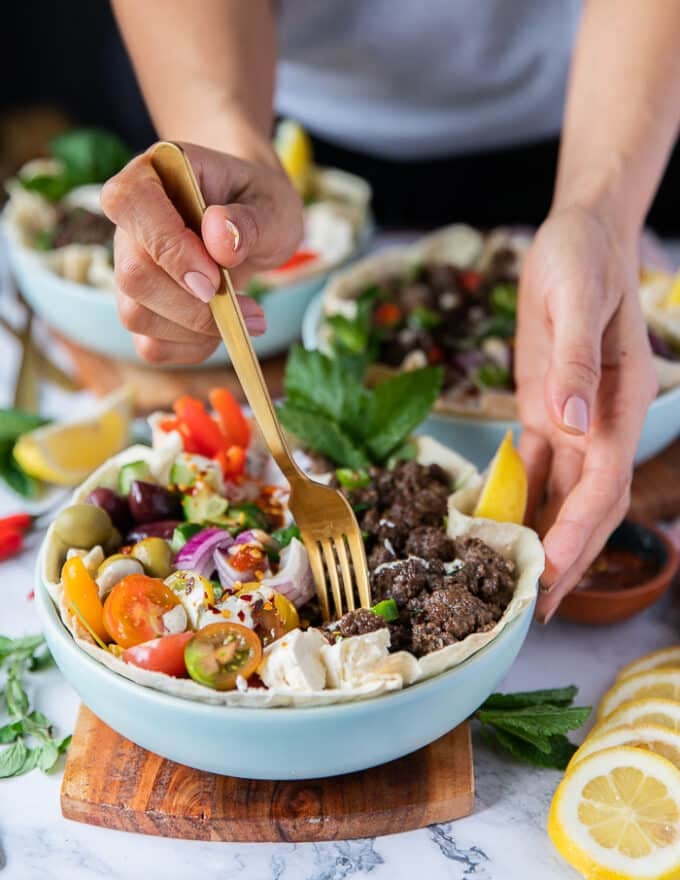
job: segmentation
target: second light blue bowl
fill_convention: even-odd
[[[417,432],[431,436],[443,444],[455,449],[458,453],[473,463],[481,470],[487,467],[507,431],[512,430],[516,438],[522,430],[520,424],[513,420],[496,420],[432,413],[423,423]],[[636,453],[635,463],[640,464],[659,453],[680,435],[680,387],[659,395],[649,407]],[[303,320],[302,337],[305,348],[314,349],[318,344],[318,336],[322,315],[322,293],[318,293],[308,307]]]
[[[531,604],[490,643],[456,667],[433,678],[400,691],[357,702],[323,707],[252,709],[213,706],[175,697],[142,686],[114,673],[82,652],[65,628],[39,575],[35,593],[36,605],[48,646],[59,668],[87,706],[108,725],[138,745],[181,764],[216,773],[254,779],[286,780],[327,777],[365,769],[407,755],[440,737],[470,716],[498,685],[509,670],[527,634],[534,608]]]

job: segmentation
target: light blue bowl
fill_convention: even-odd
[[[498,685],[511,666],[528,632],[534,605],[528,607],[489,644],[455,668],[406,689],[359,702],[324,707],[253,709],[212,706],[175,697],[138,685],[104,667],[81,651],[61,622],[56,609],[38,573],[35,601],[47,643],[59,668],[87,706],[108,725],[132,741],[175,762],[207,771],[244,778],[277,780],[319,778],[362,770],[404,756],[439,738],[471,715]]]
[[[112,291],[96,289],[61,278],[44,266],[36,255],[8,239],[7,253],[10,265],[20,290],[34,312],[65,337],[86,348],[117,359],[142,362],[135,350],[132,336],[119,321],[115,295]],[[326,275],[321,275],[264,294],[262,302],[267,322],[267,330],[264,335],[253,339],[255,351],[261,359],[285,351],[299,336],[303,315],[310,300],[325,283]],[[229,363],[229,357],[221,345],[207,363],[224,364]]]
[[[416,432],[431,436],[443,444],[455,449],[458,453],[472,462],[480,469],[486,468],[507,431],[512,430],[516,438],[521,433],[521,425],[515,420],[503,420],[478,419],[433,413],[422,424]],[[634,462],[640,464],[659,453],[680,435],[680,387],[659,395],[649,407]],[[322,292],[308,306],[303,319],[302,337],[305,348],[312,349],[317,347],[322,314]]]

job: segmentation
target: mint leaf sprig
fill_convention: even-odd
[[[503,749],[520,761],[541,767],[564,770],[577,747],[569,741],[566,734],[581,727],[590,715],[592,707],[576,707],[572,705],[578,689],[574,685],[569,687],[507,694],[492,694],[474,715],[481,724],[481,732],[487,742]]]
[[[326,456],[339,467],[359,471],[373,464],[382,465],[395,456],[410,457],[407,441],[410,434],[427,416],[439,394],[444,374],[440,367],[429,367],[402,373],[370,388],[364,387],[361,373],[356,371],[356,365],[339,356],[330,358],[317,351],[307,351],[297,345],[291,351],[287,362],[284,383],[286,400],[278,409],[279,418],[284,426],[310,449]]]
[[[31,708],[29,697],[24,687],[24,678],[27,673],[41,670],[52,664],[52,659],[41,634],[13,639],[5,636],[0,636],[0,667],[5,666],[7,671],[4,687],[0,692],[7,711],[8,720],[0,726],[0,744],[7,747],[0,750],[0,778],[8,778],[24,774],[36,768],[48,773],[72,740],[70,736],[60,739],[54,736],[52,723],[42,712]]]

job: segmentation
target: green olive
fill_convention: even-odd
[[[113,526],[109,515],[101,508],[91,504],[82,503],[73,505],[61,511],[55,520],[54,528],[59,538],[70,547],[89,549],[97,545],[104,545],[109,541],[113,533]]]
[[[172,551],[167,541],[159,537],[149,537],[140,541],[133,546],[130,555],[142,563],[147,574],[153,577],[165,578],[171,573],[173,556]]]
[[[117,553],[123,543],[123,538],[119,530],[113,526],[111,535],[103,547],[104,551],[108,555]]]

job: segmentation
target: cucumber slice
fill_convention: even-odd
[[[175,527],[171,540],[171,548],[174,553],[178,553],[181,548],[186,544],[188,540],[204,528],[201,524],[193,522],[186,522]]]
[[[151,476],[151,472],[148,463],[140,460],[123,465],[119,473],[119,492],[124,496],[128,495],[132,483],[137,480],[144,481],[148,481]]]
[[[197,493],[194,495],[188,495],[183,498],[182,505],[185,516],[188,521],[199,523],[203,523],[217,519],[223,515],[227,509],[229,501],[218,494],[206,491]]]

